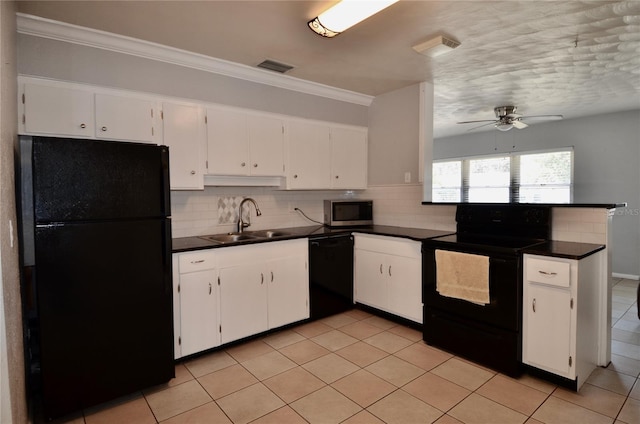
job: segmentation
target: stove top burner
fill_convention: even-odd
[[[497,249],[518,250],[538,244],[543,243],[545,239],[529,239],[505,237],[495,237],[480,235],[453,234],[451,235],[430,239],[433,241],[444,244],[456,244],[473,246],[479,248]]]

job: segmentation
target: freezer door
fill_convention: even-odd
[[[169,221],[165,219],[38,226],[36,230],[36,284],[40,332],[41,364],[44,410],[46,418],[52,418],[167,381],[174,376],[171,269]]]
[[[147,217],[164,217],[170,215],[170,208],[168,172],[168,150],[166,146],[133,143],[38,137],[33,137],[32,160],[34,210],[36,223],[125,219]]]

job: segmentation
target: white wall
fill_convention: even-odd
[[[574,146],[574,203],[628,203],[628,207],[617,209],[613,218],[613,273],[636,276],[640,275],[640,192],[638,185],[640,178],[640,110],[629,111],[554,122],[537,123],[524,130],[513,129],[507,132],[487,131],[437,139],[434,142],[434,159],[548,149],[570,146]]]

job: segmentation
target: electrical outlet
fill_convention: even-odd
[[[409,172],[405,172],[404,177],[404,182],[406,183],[410,183],[411,181],[411,173]]]

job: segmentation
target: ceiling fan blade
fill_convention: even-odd
[[[522,116],[521,119],[535,119],[554,120],[559,120],[563,119],[563,115],[537,115],[533,116]]]
[[[494,125],[496,122],[500,122],[493,120],[495,121],[490,121],[489,123],[478,126],[476,126],[467,130],[467,132],[472,131],[479,128],[485,127],[490,125]],[[484,122],[482,121],[475,121],[476,122]],[[470,122],[474,122],[474,121],[470,121]]]
[[[510,123],[516,128],[519,129],[523,129],[528,127],[529,126],[525,123],[519,120],[515,120]]]
[[[483,122],[492,122],[490,123],[498,122],[498,120],[475,120],[473,121],[467,121],[457,122],[457,124],[478,123]]]

